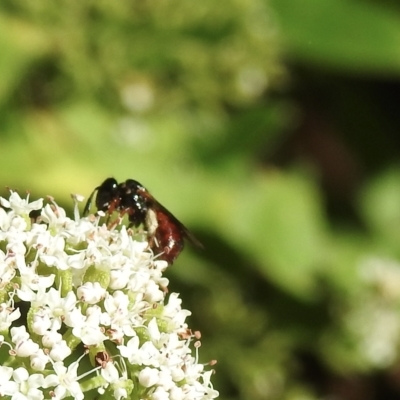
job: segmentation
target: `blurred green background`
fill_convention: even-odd
[[[144,0],[50,1],[3,0],[0,4],[0,185],[31,192],[34,198],[54,195],[60,204],[71,209],[70,193],[88,194],[108,176],[137,179],[196,234],[206,247],[201,253],[188,247],[168,273],[171,291],[180,291],[185,306],[194,312],[188,323],[202,332],[201,362],[218,359],[214,384],[222,400],[383,400],[400,398],[400,6],[397,0],[202,0]]]

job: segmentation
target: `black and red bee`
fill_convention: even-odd
[[[84,209],[84,215],[87,215],[90,209],[94,195],[97,191],[95,202],[97,209],[111,215],[115,210],[122,215],[127,213],[129,221],[129,227],[143,225],[147,233],[149,244],[154,253],[159,255],[158,258],[166,261],[171,265],[183,249],[184,245],[184,239],[188,240],[197,247],[202,247],[202,245],[186,227],[170,212],[163,206],[137,181],[129,179],[119,184],[114,178],[107,178],[100,186],[96,187],[90,196]]]

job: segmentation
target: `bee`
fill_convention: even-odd
[[[121,215],[128,214],[129,227],[137,227],[143,225],[147,233],[149,245],[158,258],[172,264],[184,248],[184,240],[187,239],[194,245],[199,248],[204,247],[194,236],[175,216],[162,205],[149,193],[147,189],[138,182],[132,179],[128,179],[124,182],[118,183],[116,179],[112,178],[107,178],[100,186],[96,187],[89,197],[84,209],[84,215],[88,215],[95,193],[97,192],[95,203],[98,210],[110,215],[115,211],[119,212]]]

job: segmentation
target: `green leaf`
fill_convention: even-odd
[[[400,169],[394,168],[383,173],[368,183],[360,194],[359,200],[360,206],[360,210],[372,234],[385,249],[391,251],[398,253],[398,244],[400,241]]]
[[[400,15],[387,7],[374,2],[342,0],[305,0],[301,1],[293,0],[271,0],[281,26],[283,39],[288,55],[302,62],[320,64],[333,68],[360,73],[398,74],[400,70]]]
[[[259,266],[260,272],[291,293],[303,297],[308,297],[313,295],[315,287],[315,273],[321,266],[323,259],[323,250],[325,246],[324,228],[319,196],[312,184],[302,177],[273,173],[266,176],[261,176],[259,180],[253,184],[242,188],[234,207],[231,211],[230,223],[224,228],[225,234],[237,241],[237,245],[247,250],[249,258],[256,262]]]
[[[2,78],[0,82],[0,104],[11,94],[14,88],[19,82],[33,61],[43,55],[47,50],[49,46],[49,39],[46,39],[38,27],[12,18],[0,15],[0,70]]]

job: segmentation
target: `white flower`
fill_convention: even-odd
[[[50,396],[56,400],[65,398],[84,399],[84,392],[96,389],[101,396],[118,399],[135,398],[135,385],[140,387],[140,397],[156,400],[203,400],[216,398],[219,394],[212,389],[209,372],[198,361],[197,350],[191,348],[192,335],[185,321],[190,312],[181,308],[181,300],[177,294],[171,294],[166,301],[168,279],[162,275],[168,264],[164,261],[155,261],[147,243],[133,240],[131,233],[125,225],[112,222],[111,227],[100,223],[99,217],[80,217],[76,205],[74,221],[52,200],[43,208],[42,200],[29,203],[29,196],[23,200],[16,192],[12,192],[9,199],[0,199],[0,216],[0,241],[4,244],[0,253],[0,288],[3,292],[0,308],[0,345],[8,346],[0,371],[0,397],[8,396],[13,400],[41,400]],[[28,213],[41,208],[41,215],[33,223]]]
[[[31,366],[33,370],[39,371],[43,371],[49,361],[49,357],[48,357],[41,348],[37,352],[30,356],[30,366]]]
[[[120,378],[118,371],[113,362],[108,362],[105,367],[101,369],[101,374],[102,376],[107,382],[112,383],[118,382]]]
[[[104,302],[104,307],[106,312],[102,314],[102,323],[109,326],[115,331],[121,332],[121,334],[126,334],[129,332],[130,336],[134,336],[134,330],[131,329],[131,324],[129,316],[129,297],[124,293],[120,291],[116,291],[111,295],[107,293]]]
[[[17,327],[11,328],[11,339],[15,344],[14,351],[18,357],[28,357],[32,355],[39,350],[39,346],[37,343],[33,342],[26,330],[25,326],[20,326],[22,327]]]
[[[3,304],[0,304],[0,332],[4,332],[4,331],[8,330],[12,323],[17,320],[21,317],[21,314],[19,309],[14,310],[9,306],[5,303],[1,303]]]
[[[126,345],[120,345],[116,347],[120,350],[121,355],[128,360],[131,364],[135,365],[136,364],[141,364],[141,361],[139,357],[139,343],[140,345],[139,337],[135,335],[135,336],[130,339],[127,343]]]
[[[81,309],[76,307],[64,316],[63,320],[66,326],[71,327],[77,327],[83,325],[85,321],[86,317],[81,313]]]
[[[159,376],[158,383],[160,389],[161,387],[166,391],[171,390],[174,386],[175,388],[176,384],[172,379],[171,372],[170,368],[163,366],[162,365],[159,372]]]
[[[149,280],[145,288],[145,294],[144,299],[150,303],[154,303],[162,301],[164,298],[164,294],[163,292],[155,281],[151,280]]]
[[[47,223],[50,231],[57,231],[61,229],[69,220],[66,216],[65,210],[59,207],[53,201],[53,205],[47,204],[42,210],[41,217],[43,222]]]
[[[169,400],[170,396],[168,391],[167,391],[162,387],[159,386],[152,395],[152,399],[155,400]]]
[[[163,312],[163,316],[170,321],[171,325],[173,324],[174,328],[177,329],[182,328],[186,328],[185,319],[192,313],[188,310],[181,309],[182,300],[179,298],[177,293],[172,293],[169,297],[168,303],[164,307]]]
[[[82,340],[85,345],[98,345],[108,338],[103,334],[101,326],[100,327],[101,310],[98,306],[93,306],[88,309],[87,316],[84,321],[80,321],[79,325],[73,327],[72,331],[73,335]]]
[[[41,308],[37,310],[33,316],[33,321],[32,328],[35,333],[39,335],[43,335],[51,326],[50,311],[46,308]]]
[[[106,290],[101,286],[99,282],[85,282],[84,284],[77,288],[77,297],[82,301],[89,304],[95,304],[99,302],[106,294]]]
[[[3,233],[8,231],[10,227],[11,221],[10,215],[2,208],[0,208],[0,230],[2,233],[2,235],[0,236],[5,236]],[[0,200],[1,202],[1,197]]]
[[[53,345],[49,355],[54,361],[61,361],[63,360],[71,354],[71,350],[69,346],[67,344],[65,340],[61,340]]]
[[[44,376],[41,374],[35,374],[29,375],[28,371],[25,368],[21,367],[14,370],[13,374],[13,378],[17,385],[16,390],[12,397],[12,400],[40,400],[44,399],[44,394],[39,388],[43,387],[44,381]]]
[[[0,396],[11,396],[18,391],[18,386],[16,382],[10,381],[10,377],[11,378],[13,373],[13,369],[11,367],[1,366],[0,367]]]
[[[159,378],[159,370],[157,369],[147,367],[140,371],[139,376],[139,383],[146,388],[148,388],[154,385],[158,382]]]
[[[34,210],[40,210],[43,206],[43,199],[40,199],[33,202],[29,203],[29,193],[26,199],[22,199],[17,192],[11,192],[9,200],[3,199],[5,198],[0,198],[0,202],[3,207],[12,209],[13,212],[17,215],[23,215],[21,216],[29,215],[30,212]]]
[[[180,387],[174,386],[176,387],[171,388],[170,393],[169,391],[170,400],[183,400],[185,397],[185,395],[181,387]]]
[[[144,343],[140,349],[139,354],[140,360],[139,364],[141,364],[149,366],[159,367],[160,365],[160,354],[159,350],[155,347],[153,343],[149,341],[148,341]]]
[[[51,347],[58,343],[62,340],[62,336],[59,332],[52,330],[54,331],[48,331],[43,334],[42,338],[42,342],[43,346],[50,348]]]
[[[115,400],[119,400],[124,399],[128,397],[128,394],[126,389],[120,387],[116,387],[113,392],[114,398]]]
[[[16,264],[18,268],[21,278],[21,282],[20,291],[37,291],[39,287],[44,288],[48,288],[52,286],[54,282],[55,277],[54,273],[47,276],[40,276],[36,271],[36,265],[32,263],[31,265],[26,265],[24,257],[21,255],[16,255]]]
[[[51,313],[52,317],[52,329],[59,329],[61,326],[66,315],[76,308],[75,307],[77,301],[76,296],[74,292],[69,292],[65,298],[61,297],[61,292],[53,288],[51,288],[46,294],[43,300],[44,304],[48,307]]]
[[[44,387],[49,388],[56,387],[51,391],[53,392],[52,399],[62,399],[69,396],[73,396],[75,400],[82,400],[84,397],[82,390],[78,382],[77,375],[77,371],[79,366],[79,362],[72,362],[67,369],[62,362],[56,362],[52,365],[56,374],[48,375],[45,379]]]

